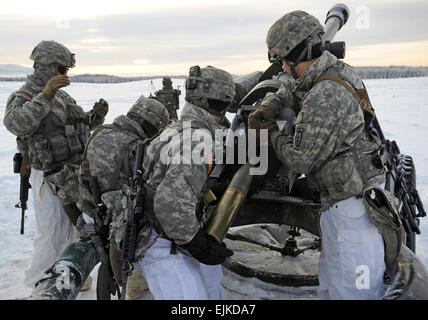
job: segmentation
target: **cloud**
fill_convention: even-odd
[[[345,61],[352,65],[361,66],[403,65],[410,66],[428,66],[428,55],[426,54],[428,51],[428,40],[422,41],[406,42],[356,46],[350,48],[347,52]]]
[[[65,44],[76,54],[77,64],[75,72],[95,70],[107,73],[120,70],[139,70],[147,72],[161,73],[170,70],[175,73],[187,73],[188,67],[194,64],[210,64],[225,68],[230,67],[233,73],[249,72],[267,64],[266,34],[273,22],[286,12],[300,8],[314,14],[323,22],[327,9],[336,2],[327,3],[311,0],[303,4],[291,2],[263,1],[236,1],[198,2],[188,0],[167,5],[166,1],[156,1],[157,5],[150,6],[150,2],[146,2],[147,8],[135,1],[127,1],[127,10],[117,8],[122,7],[123,1],[117,3],[122,5],[114,6],[110,3],[98,13],[95,7],[76,18],[76,9],[68,15],[72,18],[40,15],[22,17],[18,15],[0,16],[0,63],[16,63],[26,65],[32,65],[28,58],[32,49],[39,41],[53,39]],[[421,1],[412,1],[404,4],[397,1],[386,1],[380,2],[369,0],[364,2],[353,0],[349,1],[351,15],[349,22],[337,35],[336,40],[345,40],[353,62],[357,59],[352,54],[358,47],[389,43],[412,42],[426,40],[428,3]],[[362,17],[360,10],[363,3],[369,10],[369,29],[360,28],[358,24]],[[408,60],[403,60],[401,64],[406,64]],[[369,56],[365,61],[370,62]]]

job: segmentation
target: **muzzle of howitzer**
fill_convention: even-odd
[[[253,176],[249,174],[250,165],[247,163],[240,168],[235,174],[223,195],[210,219],[208,221],[205,227],[205,232],[212,237],[218,242],[221,243],[244,201],[252,182]]]
[[[346,49],[345,42],[341,41],[337,42],[332,42],[333,39],[338,31],[345,25],[348,20],[350,13],[349,8],[344,4],[336,4],[328,11],[325,22],[323,39],[322,51],[326,50],[335,55],[338,59],[342,59],[345,57],[345,53]]]
[[[349,8],[344,4],[336,4],[328,11],[325,22],[324,30],[323,41],[332,41],[338,31],[345,25],[348,20],[350,13]]]

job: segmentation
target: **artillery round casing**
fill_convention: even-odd
[[[221,244],[226,234],[244,201],[252,182],[253,177],[249,172],[250,166],[248,163],[242,166],[236,173],[223,195],[214,212],[205,227],[205,232]]]

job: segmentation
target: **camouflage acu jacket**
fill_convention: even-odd
[[[121,190],[124,185],[129,185],[129,178],[131,177],[134,163],[134,148],[138,143],[142,143],[147,137],[147,135],[138,123],[127,117],[122,115],[114,119],[113,123],[100,126],[94,131],[88,141],[86,149],[85,158],[89,166],[90,174],[97,177],[101,194],[111,191]],[[91,206],[96,206],[91,194],[86,193],[90,190],[82,189],[81,185],[79,205],[84,212],[90,213],[83,201],[88,201]]]
[[[113,123],[100,126],[94,131],[89,139],[84,156],[84,163],[86,160],[91,175],[97,177],[102,201],[107,206],[107,212],[102,218],[108,223],[110,223],[110,237],[119,249],[123,238],[126,226],[125,221],[125,212],[127,208],[128,192],[130,192],[129,179],[132,175],[132,172],[135,160],[135,152],[134,147],[139,143],[143,143],[147,135],[140,125],[135,121],[122,114],[113,120]],[[79,190],[79,198],[77,205],[81,211],[93,217],[96,204],[89,186],[83,182],[82,177],[80,177]],[[144,228],[146,234],[148,229],[147,223],[147,219],[139,222],[139,227]]]
[[[4,120],[5,127],[12,133],[18,137],[21,143],[17,146],[20,150],[28,148],[31,166],[39,170],[55,170],[61,167],[66,163],[80,164],[80,156],[83,152],[82,139],[82,128],[88,131],[99,124],[104,120],[98,120],[90,123],[89,118],[90,113],[84,112],[82,108],[76,104],[76,101],[63,90],[59,90],[52,101],[48,101],[42,92],[43,87],[39,85],[33,76],[28,76],[25,84],[8,98]]]
[[[58,190],[63,187],[66,178],[80,163],[85,141],[91,130],[104,121],[103,119],[96,119],[90,120],[91,112],[84,112],[82,108],[76,104],[75,100],[63,90],[59,90],[52,101],[48,101],[44,95],[42,86],[34,75],[29,75],[25,84],[8,98],[4,120],[5,127],[12,133],[17,136],[18,148],[21,152],[28,151],[31,166],[36,169],[44,171],[45,176],[50,176],[49,183],[54,191],[62,198],[66,196]]]
[[[273,109],[276,115],[282,107],[293,107],[300,111],[297,117],[294,136],[287,136],[279,132],[274,133],[271,138],[275,151],[280,160],[296,171],[306,175],[310,186],[321,193],[321,200],[324,210],[339,201],[359,194],[364,191],[380,185],[385,179],[384,172],[373,165],[372,161],[381,145],[380,139],[364,129],[364,116],[360,105],[351,93],[342,86],[334,81],[326,80],[315,84],[317,79],[322,75],[328,74],[341,78],[356,88],[362,88],[364,84],[353,69],[326,51],[306,71],[299,79],[284,82],[276,93],[267,94],[262,104]]]
[[[147,151],[143,165],[148,182],[156,191],[154,197],[154,213],[157,221],[167,237],[173,240],[179,245],[187,243],[193,238],[199,229],[203,227],[202,219],[198,218],[196,213],[198,205],[206,192],[206,183],[211,165],[209,161],[198,161],[186,159],[186,155],[195,151],[199,151],[198,144],[192,137],[196,129],[201,131],[206,139],[210,139],[214,148],[215,129],[224,129],[215,122],[210,114],[201,108],[188,103],[186,103],[181,113],[181,120],[170,124],[159,137],[152,141]],[[186,127],[190,130],[191,134],[186,131]]]

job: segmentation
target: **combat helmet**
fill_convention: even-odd
[[[197,65],[191,67],[189,71],[189,75],[186,81],[186,94],[185,99],[186,101],[204,109],[214,115],[222,117],[225,115],[220,112],[225,110],[233,101],[235,93],[235,84],[231,75],[227,72],[208,65],[206,68],[201,68]]]
[[[169,118],[169,114],[166,108],[159,102],[155,100],[150,98],[146,98],[142,96],[137,101],[130,109],[126,116],[140,123],[149,135],[153,135],[157,133],[160,129],[164,128],[168,124]]]
[[[65,46],[55,41],[41,41],[33,50],[31,54],[30,59],[43,65],[47,65],[56,64],[63,66],[67,68],[71,68],[75,66],[75,54],[70,52]]]
[[[321,43],[324,30],[317,18],[303,11],[298,10],[286,14],[275,22],[269,30],[267,36],[266,41],[268,49],[268,54],[270,62],[280,62],[281,59],[290,55],[295,48],[302,44],[303,45],[302,52],[299,52],[299,56],[294,58],[296,65],[303,60],[310,60],[312,55],[311,52],[313,45]]]

